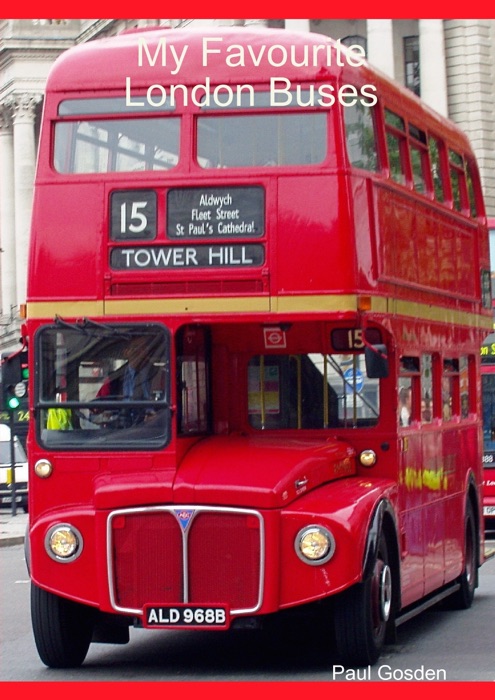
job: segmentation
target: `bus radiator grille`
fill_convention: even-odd
[[[260,595],[261,543],[259,519],[251,514],[232,510],[197,510],[187,526],[179,517],[181,508],[115,513],[111,526],[114,598],[117,608],[140,611],[145,604],[175,604],[183,602],[202,604],[224,604],[231,610],[255,610],[258,604]]]

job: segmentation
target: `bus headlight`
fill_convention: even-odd
[[[335,541],[333,536],[328,529],[319,525],[314,526],[308,526],[300,530],[295,539],[295,550],[298,556],[303,562],[313,565],[320,565],[328,562],[335,552]]]
[[[359,458],[360,463],[362,466],[369,467],[374,466],[377,460],[376,454],[373,450],[369,449],[365,449],[360,453]]]
[[[45,539],[45,548],[50,557],[60,562],[69,562],[73,561],[81,554],[83,546],[83,541],[80,533],[74,526],[63,523],[52,527],[48,532]]]

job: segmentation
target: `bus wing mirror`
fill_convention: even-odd
[[[370,378],[384,378],[388,377],[389,369],[388,359],[386,346],[382,344],[365,346],[365,361],[367,377]]]

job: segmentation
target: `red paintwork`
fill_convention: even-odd
[[[262,436],[236,437],[219,436],[198,442],[187,454],[183,460],[174,487],[174,499],[178,502],[197,503],[214,502],[220,505],[232,505],[265,509],[284,507],[303,495],[336,478],[353,475],[356,469],[353,449],[347,445],[319,439],[287,439],[281,446],[280,439]],[[306,485],[298,489],[294,485],[300,480],[308,480]]]

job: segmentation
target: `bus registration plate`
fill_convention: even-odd
[[[143,616],[143,623],[145,627],[174,628],[179,628],[190,629],[195,628],[228,629],[229,625],[229,617],[228,612],[224,606],[179,604],[174,606],[152,605],[145,606]]]
[[[483,515],[486,516],[495,516],[495,506],[484,506],[483,511]]]

